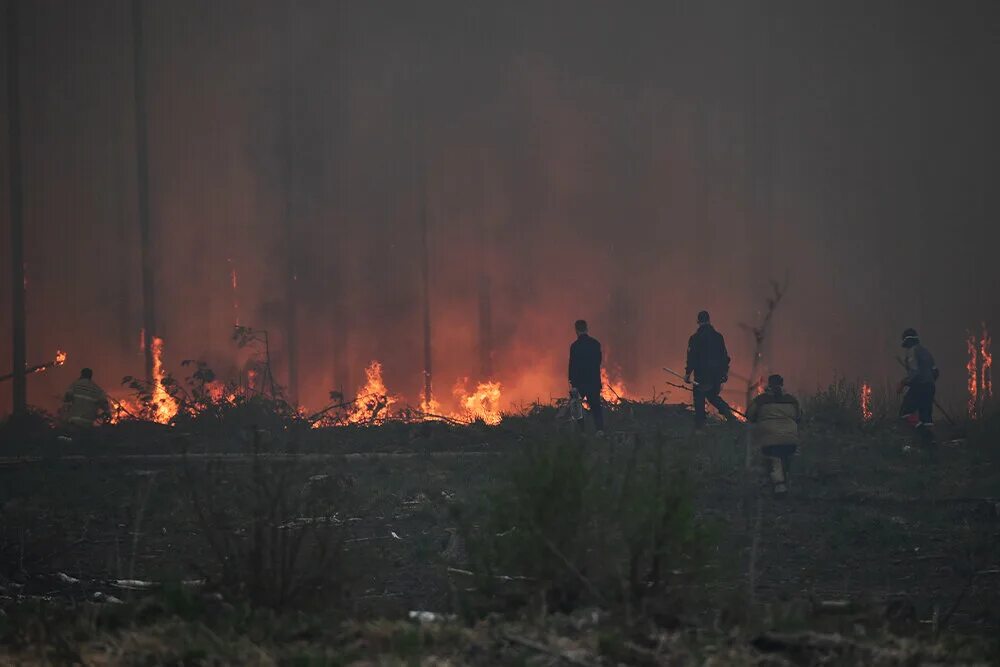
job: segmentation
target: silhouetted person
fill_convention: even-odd
[[[585,320],[579,320],[574,324],[578,339],[570,345],[569,374],[569,383],[588,404],[598,433],[602,433],[604,428],[603,411],[601,396],[602,385],[601,376],[602,352],[600,343],[588,335],[588,326]]]
[[[922,344],[915,329],[909,328],[902,332],[902,346],[906,351],[904,362],[906,377],[899,383],[898,392],[906,391],[900,409],[900,418],[909,421],[914,424],[922,439],[928,444],[933,442],[933,411],[936,392],[936,381],[939,375],[933,356]],[[914,423],[913,415],[917,415]]]
[[[720,396],[722,386],[728,379],[730,360],[725,344],[723,336],[713,328],[708,311],[700,311],[697,317],[698,329],[689,339],[685,377],[686,382],[690,382],[692,373],[695,379],[693,394],[696,428],[703,427],[706,420],[705,401],[709,402],[730,422],[734,420],[731,408]]]
[[[765,391],[754,398],[747,411],[747,420],[753,424],[752,437],[753,444],[759,447],[765,461],[775,495],[783,495],[787,492],[788,476],[790,472],[790,462],[799,445],[798,425],[801,420],[801,410],[797,399],[783,390],[783,378],[779,375],[770,375]]]
[[[79,428],[91,428],[101,414],[109,412],[107,396],[103,389],[93,381],[93,371],[88,368],[83,368],[80,376],[67,390],[64,397],[64,402],[66,406],[64,420],[68,425]]]

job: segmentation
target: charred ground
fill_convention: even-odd
[[[3,631],[10,656],[52,662],[144,655],[151,660],[265,662],[309,656],[334,664],[376,652],[404,662],[434,654],[461,663],[512,663],[556,649],[589,664],[702,660],[710,654],[753,663],[774,655],[803,664],[832,656],[847,663],[874,660],[874,651],[891,662],[922,656],[959,659],[941,644],[972,646],[1000,629],[1000,468],[996,456],[996,421],[972,424],[932,452],[914,448],[885,423],[851,423],[829,405],[813,416],[794,470],[792,497],[780,501],[763,494],[756,465],[748,469],[741,431],[720,426],[693,437],[687,412],[679,406],[626,403],[614,412],[607,440],[566,434],[553,408],[539,407],[494,426],[421,423],[316,430],[272,415],[190,424],[186,430],[130,422],[99,430],[91,441],[66,443],[45,429],[6,440],[0,473],[2,496]],[[699,540],[696,560],[681,554],[652,595],[633,607],[595,589],[568,601],[518,579],[534,565],[491,574],[494,584],[483,583],[483,557],[465,542],[483,504],[500,502],[526,450],[571,446],[600,462],[601,469],[629,471],[650,454],[679,476]],[[600,566],[566,556],[569,579],[583,590],[598,580]],[[423,625],[403,620],[417,609],[459,615],[455,623]],[[537,483],[558,502],[559,468]],[[553,526],[588,518],[553,517]]]

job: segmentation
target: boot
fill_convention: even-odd
[[[781,496],[787,493],[787,486],[783,463],[780,457],[770,457],[770,478],[773,484],[774,494],[777,496]]]

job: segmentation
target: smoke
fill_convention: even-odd
[[[296,321],[300,400],[318,408],[332,388],[354,393],[371,359],[382,361],[388,388],[416,405],[423,382],[421,213],[427,211],[434,389],[445,400],[458,379],[483,380],[481,340],[491,340],[490,365],[508,401],[524,402],[565,393],[566,352],[575,318],[585,318],[631,389],[642,396],[664,386],[659,367],[680,365],[696,312],[705,307],[728,339],[736,372],[748,372],[751,341],[739,323],[753,323],[774,279],[789,278],[789,293],[777,314],[765,364],[805,391],[839,373],[876,382],[895,375],[898,331],[916,325],[944,371],[944,390],[961,391],[965,330],[1000,317],[995,285],[997,201],[991,178],[1000,162],[994,119],[1000,106],[989,77],[999,46],[988,38],[996,9],[921,4],[665,3],[620,7],[594,2],[528,4],[444,2],[392,4],[187,0],[147,4],[151,207],[160,331],[167,368],[181,375],[181,359],[204,358],[223,376],[238,372],[244,360],[229,338],[234,319],[270,332],[278,379],[289,377],[288,320]],[[67,369],[30,378],[30,400],[51,408],[76,366],[91,365],[105,387],[142,370],[129,3],[54,1],[24,4],[23,88],[30,359],[42,361],[60,346],[71,354]],[[8,284],[0,297],[0,326],[8,330]]]

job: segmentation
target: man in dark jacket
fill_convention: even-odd
[[[730,422],[735,421],[731,408],[720,396],[722,386],[728,379],[730,360],[725,344],[723,336],[712,327],[708,311],[702,311],[697,315],[698,330],[690,337],[687,352],[686,374],[685,379],[688,383],[694,373],[694,404],[696,429],[703,427],[706,420],[705,401],[709,402]]]
[[[587,400],[598,434],[602,433],[604,426],[601,395],[602,384],[600,371],[602,362],[602,352],[600,343],[588,335],[588,326],[585,320],[578,320],[575,324],[577,340],[572,343],[570,348],[569,371],[569,382],[572,390],[576,390],[582,399]]]
[[[936,392],[936,383],[939,373],[932,355],[922,344],[915,329],[909,328],[902,333],[902,346],[906,351],[904,363],[907,375],[900,383],[898,389],[901,392],[905,391],[900,410],[900,417],[907,420],[916,414],[915,427],[925,441],[933,443],[933,411]]]

